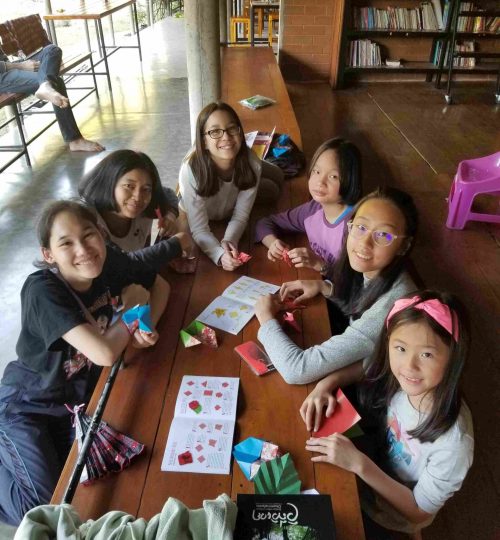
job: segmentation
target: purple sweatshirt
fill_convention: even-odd
[[[347,222],[352,213],[353,207],[349,206],[345,210],[333,224],[327,221],[322,206],[317,202],[312,200],[308,202],[290,210],[261,219],[256,226],[255,241],[260,242],[265,236],[272,234],[278,237],[280,232],[306,233],[312,250],[330,266],[335,262],[342,248],[343,240]]]

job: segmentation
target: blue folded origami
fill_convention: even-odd
[[[153,325],[151,319],[150,311],[150,307],[147,303],[146,305],[137,305],[123,313],[122,319],[129,328],[133,326],[137,327],[137,323],[139,329],[145,332],[151,333],[153,330]]]
[[[233,455],[248,480],[251,480],[257,473],[263,461],[269,461],[280,455],[280,452],[278,446],[266,441],[254,437],[250,437],[235,446],[233,450]]]

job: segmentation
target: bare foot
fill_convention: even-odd
[[[35,94],[38,99],[52,103],[52,104],[61,108],[65,108],[69,106],[69,99],[58,92],[57,92],[50,83],[51,82],[45,81],[39,87]]]
[[[80,138],[69,142],[69,149],[72,151],[97,152],[102,152],[106,148],[97,142],[88,140],[83,138]]]

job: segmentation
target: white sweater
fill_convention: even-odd
[[[209,220],[220,220],[230,218],[224,234],[223,240],[232,242],[237,245],[246,227],[257,193],[261,176],[261,161],[252,151],[248,150],[250,164],[257,179],[256,185],[249,189],[240,191],[232,182],[222,182],[219,191],[212,197],[201,197],[196,192],[197,183],[190,166],[186,160],[182,164],[179,176],[179,183],[180,197],[179,206],[187,215],[189,226],[195,242],[212,261],[217,264],[224,251],[219,241],[212,232],[209,224]]]

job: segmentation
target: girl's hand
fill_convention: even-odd
[[[267,255],[269,260],[276,262],[283,260],[283,254],[284,250],[288,250],[289,246],[284,242],[279,239],[276,239],[270,244]]]
[[[306,441],[306,450],[321,454],[310,459],[314,462],[326,462],[340,467],[356,474],[361,470],[362,462],[365,457],[363,453],[356,449],[351,440],[338,432],[325,438],[311,438]]]
[[[279,294],[282,301],[288,298],[293,298],[296,304],[311,298],[322,292],[323,287],[323,280],[296,280],[294,281],[283,283],[280,289]]]
[[[161,238],[166,237],[170,237],[176,234],[178,230],[177,223],[177,217],[174,212],[168,211],[164,217],[163,215],[158,224],[159,230],[158,234]]]
[[[242,264],[237,258],[239,254],[237,247],[231,242],[223,240],[220,245],[224,248],[225,253],[221,256],[220,262],[224,270],[233,271]]]
[[[158,331],[154,330],[151,332],[146,332],[142,330],[138,329],[133,333],[132,344],[133,347],[138,349],[147,348],[152,346],[158,341],[159,337]]]
[[[124,288],[121,293],[121,298],[123,306],[124,311],[134,307],[139,304],[139,305],[143,305],[149,303],[150,293],[145,288],[138,284],[131,284]]]
[[[255,314],[261,325],[269,320],[273,319],[278,312],[282,309],[282,304],[275,295],[268,294],[259,297],[254,307],[255,310]]]
[[[292,249],[288,252],[290,259],[296,268],[304,267],[313,269],[319,272],[326,262],[313,252],[310,248],[304,247],[300,247]]]
[[[324,408],[326,405],[325,417],[329,418],[333,413],[337,402],[331,390],[324,387],[321,380],[307,397],[300,408],[300,414],[306,425],[306,429],[309,431],[318,431],[319,427],[320,427]]]

